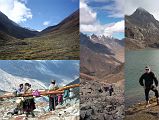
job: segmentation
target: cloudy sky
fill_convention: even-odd
[[[72,13],[79,8],[79,0],[0,0],[0,11],[2,12],[10,18],[10,19],[19,24],[22,26],[30,28],[37,30],[41,30],[45,28],[50,25],[54,25],[58,23],[68,16]]]
[[[156,19],[159,20],[159,0],[126,0],[125,3],[125,14],[129,15],[133,13],[138,7],[141,7],[148,11],[149,13],[153,14]]]
[[[112,36],[116,38],[122,39],[124,36],[124,0],[81,0],[80,3],[80,24],[81,24],[80,28],[81,32],[85,33],[89,35],[93,33],[99,35]]]

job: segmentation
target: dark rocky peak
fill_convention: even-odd
[[[143,20],[145,20],[145,23],[146,22],[151,21],[155,19],[154,16],[147,11],[143,8],[139,7],[140,8],[137,8],[135,12],[131,15],[132,17],[143,21],[140,22],[144,22]]]
[[[154,16],[144,9],[142,8],[137,8],[135,12],[131,15],[130,16],[126,16],[126,22],[128,23],[129,22],[135,24],[137,26],[145,28],[149,28],[153,27],[153,29],[155,25],[156,28],[159,28],[159,23],[154,17]]]
[[[92,34],[91,37],[91,39],[98,39],[98,36],[94,34]]]
[[[148,13],[149,15],[149,12],[143,8],[142,7],[138,7],[140,8],[137,8],[135,12],[144,13]]]

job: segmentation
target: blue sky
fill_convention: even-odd
[[[47,26],[59,24],[58,23],[61,21],[79,8],[79,0],[0,0],[0,10],[5,14],[11,19],[22,26],[37,30],[41,30],[47,27]],[[16,17],[12,16],[14,15],[18,17]],[[15,8],[16,7],[18,8]]]
[[[81,32],[83,32],[89,35],[94,33],[95,34],[100,35],[111,36],[115,38],[121,39],[124,38],[124,0],[81,0],[80,3],[80,12],[81,12],[80,16]],[[89,19],[85,20],[86,17],[91,19]]]

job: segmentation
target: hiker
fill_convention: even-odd
[[[58,98],[57,95],[53,94],[49,95],[49,110],[51,111],[55,110],[55,108],[58,102]],[[57,87],[56,82],[55,80],[52,80],[50,86],[49,87],[49,91],[58,89],[58,85]]]
[[[109,91],[109,95],[112,96],[112,92],[114,92],[114,90],[111,84],[108,89]]]
[[[33,96],[28,96],[30,97],[25,97],[24,99],[24,103],[23,110],[26,112],[26,116],[27,118],[29,114],[31,114],[33,118],[34,116],[35,118],[35,116],[33,112],[34,109],[36,109],[34,100]],[[32,93],[31,85],[29,83],[25,83],[24,91],[25,95],[27,93]]]
[[[149,91],[152,90],[155,94],[157,102],[157,105],[159,105],[159,101],[158,96],[159,98],[158,89],[157,91],[158,82],[157,78],[156,78],[154,73],[151,71],[150,67],[146,66],[145,69],[145,73],[143,74],[142,75],[139,80],[140,85],[144,87],[145,92],[146,106],[149,106]],[[152,84],[155,83],[155,85]]]

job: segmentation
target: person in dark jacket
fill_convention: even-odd
[[[112,94],[114,91],[113,87],[112,86],[111,84],[109,87],[109,95],[112,96]]]
[[[147,105],[149,105],[149,93],[151,89],[155,94],[157,102],[157,105],[159,105],[159,98],[158,100],[159,94],[157,89],[158,83],[158,82],[157,78],[156,78],[154,73],[149,69],[151,68],[146,66],[145,69],[145,73],[140,77],[139,81],[140,85],[144,87],[145,91],[146,106]],[[154,84],[155,82],[155,86]]]

